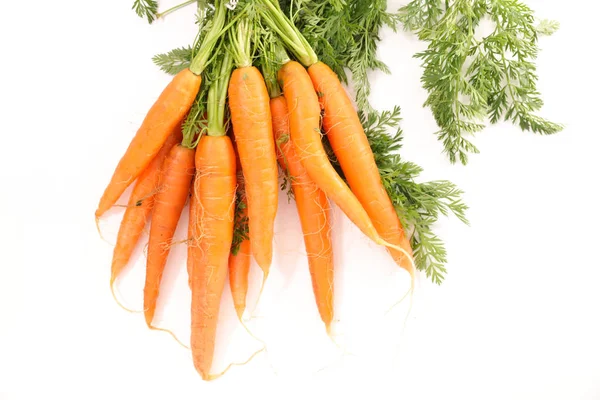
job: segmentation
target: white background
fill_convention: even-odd
[[[449,179],[464,189],[472,227],[466,227],[454,218],[440,220],[436,230],[448,245],[448,279],[438,288],[421,275],[407,325],[408,300],[386,313],[408,288],[407,275],[395,267],[383,250],[371,244],[336,211],[335,217],[337,348],[326,335],[315,311],[295,208],[282,197],[276,228],[276,253],[272,275],[249,329],[268,343],[268,353],[208,384],[195,373],[189,352],[176,344],[168,334],[147,330],[142,315],[123,311],[112,299],[108,284],[112,245],[118,225],[119,209],[101,222],[106,242],[96,232],[93,215],[99,198],[117,162],[145,114],[169,79],[152,64],[150,56],[190,42],[194,37],[193,9],[187,9],[149,27],[130,10],[132,0],[82,1],[7,1],[2,2],[0,82],[0,183],[0,399],[60,398],[147,399],[295,398],[356,395],[384,399],[600,399],[600,282],[598,187],[600,132],[598,125],[597,28],[598,4],[591,1],[529,0],[539,17],[559,19],[563,27],[555,36],[541,39],[539,86],[547,103],[541,114],[566,125],[565,131],[553,137],[536,136],[504,123],[485,130],[474,139],[482,154],[472,157],[469,166],[450,165],[433,133],[436,129],[429,110],[421,108],[426,95],[419,85],[420,67],[412,55],[424,46],[410,35],[385,32],[380,53],[393,75],[373,74],[373,104],[380,109],[402,106],[405,138],[402,156],[426,168],[422,180]],[[188,341],[189,297],[183,263],[184,247],[178,246],[170,260],[157,321]],[[258,345],[236,325],[227,291],[225,295],[215,371],[232,361],[243,361]],[[120,285],[119,296],[129,307],[140,310],[144,255],[137,254],[137,261]],[[164,9],[177,2],[163,0]]]

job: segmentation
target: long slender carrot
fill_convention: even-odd
[[[285,98],[280,96],[271,99],[271,109],[273,125],[273,129],[278,151],[278,159],[282,169],[288,173],[301,223],[312,282],[313,290],[319,313],[329,332],[333,318],[333,292],[334,274],[333,253],[331,237],[330,206],[325,194],[308,175],[293,147],[290,136],[288,110]]]
[[[251,261],[251,245],[249,239],[242,239],[235,250],[233,244],[229,260],[229,283],[235,309],[239,319],[242,320],[243,314],[246,308],[246,299],[248,291],[248,278]],[[237,180],[236,213],[234,223],[234,229],[242,229],[243,224],[247,226],[248,213],[247,200],[245,193],[245,183],[238,154],[236,151]],[[236,149],[235,140],[233,140],[234,152]]]
[[[319,94],[319,100],[324,111],[323,126],[332,148],[338,160],[351,189],[367,212],[377,231],[384,240],[402,248],[406,253],[390,248],[388,250],[397,264],[408,271],[412,275],[414,274],[413,265],[407,255],[412,255],[412,248],[388,194],[384,187],[370,146],[362,125],[350,99],[341,84],[336,74],[324,63],[318,62],[307,69],[313,83],[314,88]]]
[[[159,152],[144,171],[138,178],[131,195],[128,205],[121,222],[113,254],[110,283],[112,287],[115,280],[127,265],[153,208],[155,196],[157,192],[163,163],[172,147],[181,141],[182,136],[180,127],[178,125],[172,132]]]
[[[176,145],[171,149],[164,163],[164,170],[152,215],[148,248],[148,255],[146,267],[146,279],[144,289],[144,313],[147,325],[151,328],[159,292],[160,284],[176,228],[182,211],[188,198],[191,181],[194,174],[194,162],[195,150],[181,145]]]
[[[237,34],[232,36],[232,42],[236,43],[234,56],[237,67],[233,73],[229,85],[229,103],[233,127],[246,185],[246,189],[249,223],[249,231],[252,253],[257,263],[263,271],[266,280],[272,260],[274,223],[278,204],[278,173],[274,141],[272,132],[269,97],[264,80],[259,70],[253,66],[249,48],[251,35],[247,24],[240,22]]]
[[[216,377],[210,373],[213,360],[220,303],[228,272],[228,262],[233,236],[236,187],[236,158],[231,140],[226,134],[224,119],[227,90],[232,63],[230,54],[225,51],[218,78],[208,90],[208,128],[206,134],[200,138],[195,158],[196,176],[194,183],[194,192],[197,203],[196,222],[194,220],[193,239],[198,246],[198,258],[194,260],[192,273],[191,346],[194,366],[204,380],[210,380]]]
[[[113,206],[126,189],[142,172],[157,154],[169,135],[182,121],[192,104],[198,92],[201,82],[201,77],[192,73],[189,69],[185,69],[175,76],[154,104],[146,116],[142,124],[119,163],[108,186],[105,190],[95,214],[97,218],[103,215],[109,208]]]
[[[208,380],[213,359],[220,302],[228,271],[228,261],[233,234],[234,209],[236,185],[236,176],[235,157],[229,136],[203,136],[199,141],[196,158],[197,173],[194,190],[197,195],[200,237],[199,244],[201,257],[194,262],[192,285],[192,322],[191,345],[194,364],[203,379]]]
[[[226,14],[226,9],[222,0],[217,0],[216,9],[212,22],[211,29],[206,33],[200,46],[201,50],[196,54],[189,67],[183,70],[176,75],[163,91],[147,114],[142,124],[118,164],[108,185],[105,189],[95,213],[96,219],[100,218],[105,212],[113,206],[126,189],[143,171],[156,155],[173,129],[180,124],[192,105],[198,93],[202,80],[200,76],[210,61],[213,49],[222,32]]]

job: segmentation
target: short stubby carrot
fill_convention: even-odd
[[[195,367],[205,381],[211,378],[210,371],[213,360],[221,298],[227,278],[228,264],[233,235],[236,185],[236,161],[230,138],[226,136],[211,136],[205,135],[199,140],[196,156],[196,174],[194,191],[197,196],[197,219],[199,223],[199,258],[195,260],[192,276],[191,347]]]
[[[170,151],[164,163],[163,172],[159,186],[159,191],[156,197],[151,221],[146,270],[146,277],[144,289],[144,313],[147,325],[151,328],[159,293],[160,284],[172,243],[174,234],[183,209],[188,198],[191,181],[194,174],[194,164],[195,150],[177,144]]]
[[[178,125],[171,134],[156,156],[144,171],[138,178],[133,190],[127,207],[124,214],[119,230],[116,243],[113,254],[110,283],[112,285],[118,276],[127,265],[149,217],[154,204],[154,199],[158,189],[159,181],[163,163],[172,147],[181,141],[182,137],[181,129]]]
[[[259,70],[254,67],[244,67],[234,70],[229,85],[229,102],[232,123],[246,186],[246,190],[249,222],[249,234],[253,256],[267,277],[272,259],[274,222],[278,204],[278,173],[274,141],[272,132],[269,97],[264,80]]]
[[[305,67],[294,61],[290,61],[281,68],[278,74],[289,111],[291,137],[296,153],[309,176],[317,185],[346,215],[365,235],[380,245],[388,245],[379,235],[365,210],[356,197],[332,166],[323,147],[320,126],[320,108],[317,96]]]
[[[319,62],[307,68],[313,84],[314,88],[319,95],[319,100],[324,111],[323,128],[351,189],[367,212],[377,231],[383,239],[405,250],[407,254],[392,248],[387,248],[397,264],[408,271],[412,275],[414,274],[413,265],[406,255],[412,255],[412,248],[389,196],[382,183],[380,174],[363,127],[350,99],[335,73],[325,63]]]
[[[143,171],[157,154],[174,128],[181,123],[193,103],[199,90],[201,82],[201,77],[193,73],[188,69],[184,69],[174,77],[158,98],[147,114],[143,122],[117,166],[109,183],[102,196],[95,214],[96,218],[100,217],[117,202],[119,198],[127,188]]]
[[[314,294],[320,316],[329,332],[334,311],[333,304],[334,267],[333,260],[333,252],[331,236],[330,207],[328,200],[325,194],[308,175],[295,151],[290,138],[288,110],[285,98],[280,96],[271,99],[271,109],[274,135],[278,152],[278,160],[283,170],[287,172],[292,188],[302,228]]]

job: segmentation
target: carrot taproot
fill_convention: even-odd
[[[204,135],[199,141],[195,160],[197,169],[194,192],[197,196],[197,218],[199,225],[199,258],[195,260],[192,275],[191,349],[195,367],[205,381],[211,379],[210,371],[213,361],[217,324],[222,292],[227,279],[228,262],[233,235],[235,193],[236,189],[236,167],[234,151],[229,137]]]
[[[139,176],[132,192],[119,229],[112,259],[110,285],[112,286],[117,278],[127,265],[149,217],[154,205],[154,201],[158,188],[161,171],[164,161],[172,147],[181,141],[182,135],[180,127],[178,125],[173,131],[159,152],[140,176]]]
[[[386,241],[402,248],[404,252],[389,247],[388,250],[397,264],[408,271],[412,276],[414,273],[413,264],[409,258],[413,255],[411,245],[389,196],[381,181],[381,177],[366,135],[360,120],[349,97],[341,84],[337,75],[325,63],[319,62],[309,67],[308,71],[324,112],[322,123],[325,132],[351,190],[365,209],[380,236]]]
[[[291,60],[281,68],[278,74],[290,114],[290,131],[295,150],[309,176],[318,186],[348,217],[364,234],[375,242],[382,245],[389,245],[379,235],[365,210],[356,197],[332,166],[325,151],[321,140],[320,117],[320,106],[310,78],[305,68],[297,62]]]
[[[290,138],[289,120],[287,103],[283,96],[273,97],[270,101],[274,135],[277,146],[278,159],[282,169],[288,173],[302,228],[314,294],[320,316],[325,325],[328,332],[333,318],[333,288],[334,274],[333,253],[331,236],[330,205],[325,194],[308,175],[296,153]]]
[[[179,219],[188,197],[191,182],[194,172],[194,164],[195,150],[178,144],[171,149],[164,163],[163,172],[159,186],[159,191],[156,197],[151,221],[146,268],[146,276],[144,290],[144,313],[147,325],[151,328],[155,312],[162,277]]]
[[[263,76],[257,68],[252,66],[251,45],[251,30],[247,20],[240,20],[237,25],[237,34],[232,35],[233,50],[236,68],[230,78],[228,91],[229,95],[229,105],[235,138],[246,186],[249,234],[253,256],[266,278],[272,261],[274,224],[278,203],[278,172],[274,141],[272,132],[269,97]]]
[[[101,217],[106,211],[112,207],[127,188],[144,170],[160,150],[171,132],[179,125],[190,108],[199,90],[202,78],[188,69],[184,69],[176,75],[164,90],[151,108],[116,168],[111,179],[102,196],[95,214],[96,218]]]

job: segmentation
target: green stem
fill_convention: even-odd
[[[185,2],[175,6],[163,12],[159,13],[156,14],[156,19],[158,19],[164,17],[169,14],[189,5],[190,5],[198,1],[199,0],[189,0]]]
[[[304,66],[308,67],[318,62],[318,57],[308,42],[293,23],[284,15],[278,5],[269,0],[257,0],[265,6],[260,9],[261,14],[268,25],[272,29],[277,33],[288,48],[298,59]]]
[[[253,30],[249,22],[248,18],[244,17],[237,22],[236,28],[231,31],[230,37],[232,44],[232,50],[234,62],[238,68],[248,67],[252,65],[252,38]]]
[[[262,51],[262,70],[264,78],[270,97],[274,98],[278,97],[282,94],[277,75],[279,70],[283,64],[287,63],[290,60],[285,50],[279,42],[275,42],[271,39]]]
[[[207,112],[208,116],[208,124],[207,135],[212,136],[222,136],[226,135],[225,120],[225,112],[228,86],[231,74],[231,69],[233,65],[232,55],[226,50],[218,73],[218,77],[209,89],[208,96]]]
[[[215,46],[224,31],[223,27],[224,27],[226,16],[226,8],[224,4],[224,0],[215,0],[215,6],[216,10],[212,20],[212,26],[204,38],[200,46],[200,49],[198,53],[192,61],[189,68],[194,74],[199,75],[203,72],[211,59],[212,53]]]

